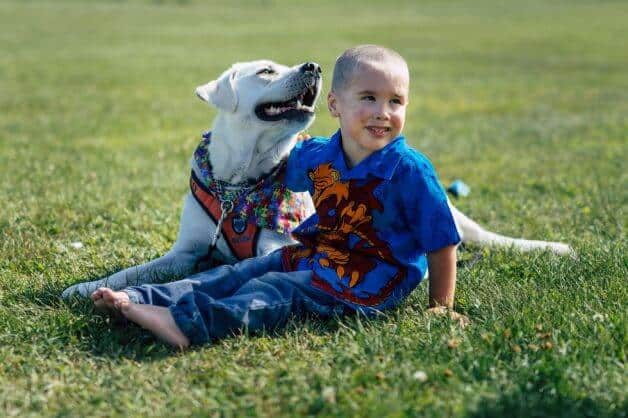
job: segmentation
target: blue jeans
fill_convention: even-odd
[[[273,329],[283,326],[291,315],[302,315],[308,313],[313,313],[322,317],[345,313],[345,305],[323,292],[311,286],[312,271],[283,272],[281,260],[281,251],[275,251],[269,255],[245,260],[233,265],[225,265],[192,276],[186,279],[161,285],[146,285],[130,287],[123,290],[130,296],[131,302],[168,307],[178,327],[189,339],[192,344],[203,344],[214,338],[222,338],[244,328],[253,331],[265,329]]]

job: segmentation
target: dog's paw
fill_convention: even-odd
[[[98,288],[102,281],[96,281],[94,282],[86,282],[73,285],[69,287],[63,291],[61,297],[66,300],[75,297],[82,298],[86,298],[90,297],[93,292]]]
[[[67,300],[73,297],[85,297],[85,296],[81,291],[80,284],[76,285],[74,285],[67,288],[62,292],[61,296],[62,298]]]

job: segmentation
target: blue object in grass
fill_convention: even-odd
[[[465,197],[469,195],[470,191],[470,187],[460,179],[456,179],[456,180],[452,182],[448,188],[446,190],[450,193],[455,197]]]

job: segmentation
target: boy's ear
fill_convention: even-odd
[[[206,102],[213,105],[218,108],[230,112],[235,112],[237,108],[238,102],[237,92],[235,91],[234,80],[237,72],[233,69],[230,69],[221,75],[218,79],[196,88],[196,92],[197,96]]]
[[[332,117],[339,117],[340,115],[337,109],[337,100],[336,96],[333,91],[332,93],[331,90],[328,94],[327,98],[328,108]]]

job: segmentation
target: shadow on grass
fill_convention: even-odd
[[[466,269],[470,270],[479,262],[484,258],[482,250],[478,247],[470,246],[464,243],[461,243],[458,248],[457,253],[457,269]]]
[[[148,362],[157,361],[177,353],[178,352],[163,344],[151,334],[140,327],[127,321],[123,318],[100,313],[94,309],[91,300],[73,299],[69,301],[60,300],[61,302],[75,320],[67,329],[70,340],[69,344],[73,344],[77,350],[88,352],[94,357],[113,359],[132,359],[136,361]]]
[[[42,335],[54,335],[58,342],[68,345],[97,357],[109,359],[132,359],[136,361],[147,362],[155,361],[178,354],[178,350],[172,349],[162,343],[147,331],[136,325],[123,319],[103,315],[94,310],[91,300],[82,298],[62,299],[60,295],[66,286],[55,282],[41,284],[36,287],[27,287],[11,294],[6,301],[16,305],[42,307],[41,312],[48,312],[47,316],[51,319],[48,325],[41,328]],[[361,321],[380,321],[376,318],[370,319],[349,315],[338,318],[324,319],[308,315],[303,318],[293,317],[281,328],[250,333],[246,330],[235,331],[229,338],[245,338],[253,340],[260,337],[283,338],[298,329],[314,335],[324,335],[338,331],[341,320],[349,326],[357,325]],[[190,350],[198,350],[204,347],[197,347]],[[217,342],[213,341],[206,348]]]
[[[143,362],[151,362],[182,353],[181,351],[171,348],[156,338],[152,334],[133,323],[124,320],[99,315],[89,306],[83,308],[86,315],[91,315],[98,318],[90,320],[96,325],[89,329],[82,330],[80,339],[93,356],[110,359],[115,358],[125,358]],[[195,346],[185,351],[193,351],[205,349],[223,340],[244,338],[254,343],[255,339],[269,337],[279,339],[286,337],[298,327],[303,332],[306,328],[309,335],[324,335],[335,332],[339,327],[340,318],[324,319],[309,316],[305,318],[290,318],[285,326],[272,330],[266,330],[255,332],[250,332],[246,329],[234,330],[233,334],[221,339],[212,340],[209,344],[202,346]]]
[[[100,273],[90,276],[77,278],[70,283],[65,282],[61,284],[57,281],[46,283],[36,287],[27,287],[19,293],[15,292],[11,297],[15,301],[32,303],[40,306],[51,307],[56,307],[68,303],[61,298],[62,292],[68,287],[80,283],[98,280],[112,275],[120,271],[126,267],[123,266],[114,266]]]
[[[155,361],[180,353],[159,341],[149,332],[126,320],[103,315],[94,310],[91,300],[83,298],[62,299],[60,295],[65,287],[66,283],[53,282],[34,287],[28,287],[13,293],[10,297],[12,303],[42,307],[44,311],[50,311],[55,318],[51,330],[57,339],[67,345],[71,345],[80,351],[89,352],[92,356],[109,359],[122,358],[145,362]],[[335,318],[321,318],[311,315],[290,318],[285,326],[277,329],[249,333],[247,329],[237,330],[226,339],[246,338],[252,341],[260,337],[284,338],[295,332],[305,332],[311,335],[325,335],[336,332],[339,328],[360,329],[370,323],[374,324],[395,318],[403,312],[405,303],[377,317],[368,318],[360,314],[348,314]],[[212,340],[209,346],[217,342]],[[198,347],[191,350],[203,349]],[[463,308],[460,312],[465,313]]]
[[[159,340],[150,333],[139,326],[120,317],[111,316],[95,311],[91,302],[87,300],[74,299],[69,301],[59,301],[58,305],[63,305],[72,318],[72,322],[63,327],[65,332],[61,339],[81,351],[89,352],[91,356],[109,359],[130,359],[141,362],[151,362],[182,353],[181,351],[171,348]],[[286,337],[296,329],[302,332],[307,331],[309,335],[325,335],[337,331],[340,326],[340,321],[347,323],[354,321],[378,321],[378,319],[357,319],[355,315],[338,318],[320,318],[309,314],[304,317],[291,317],[285,325],[273,330],[264,330],[257,332],[250,332],[246,329],[236,330],[229,336],[223,339],[236,339],[245,338],[254,342],[255,339],[268,337],[280,339]],[[208,348],[222,340],[213,340],[207,345],[188,349],[193,351]]]
[[[513,418],[551,418],[555,417],[568,418],[588,417],[595,418],[618,418],[627,417],[628,403],[624,402],[614,406],[594,400],[589,397],[578,399],[561,395],[552,396],[537,392],[528,391],[524,390],[505,394],[496,399],[484,399],[465,417],[470,418],[500,418],[504,417]]]

